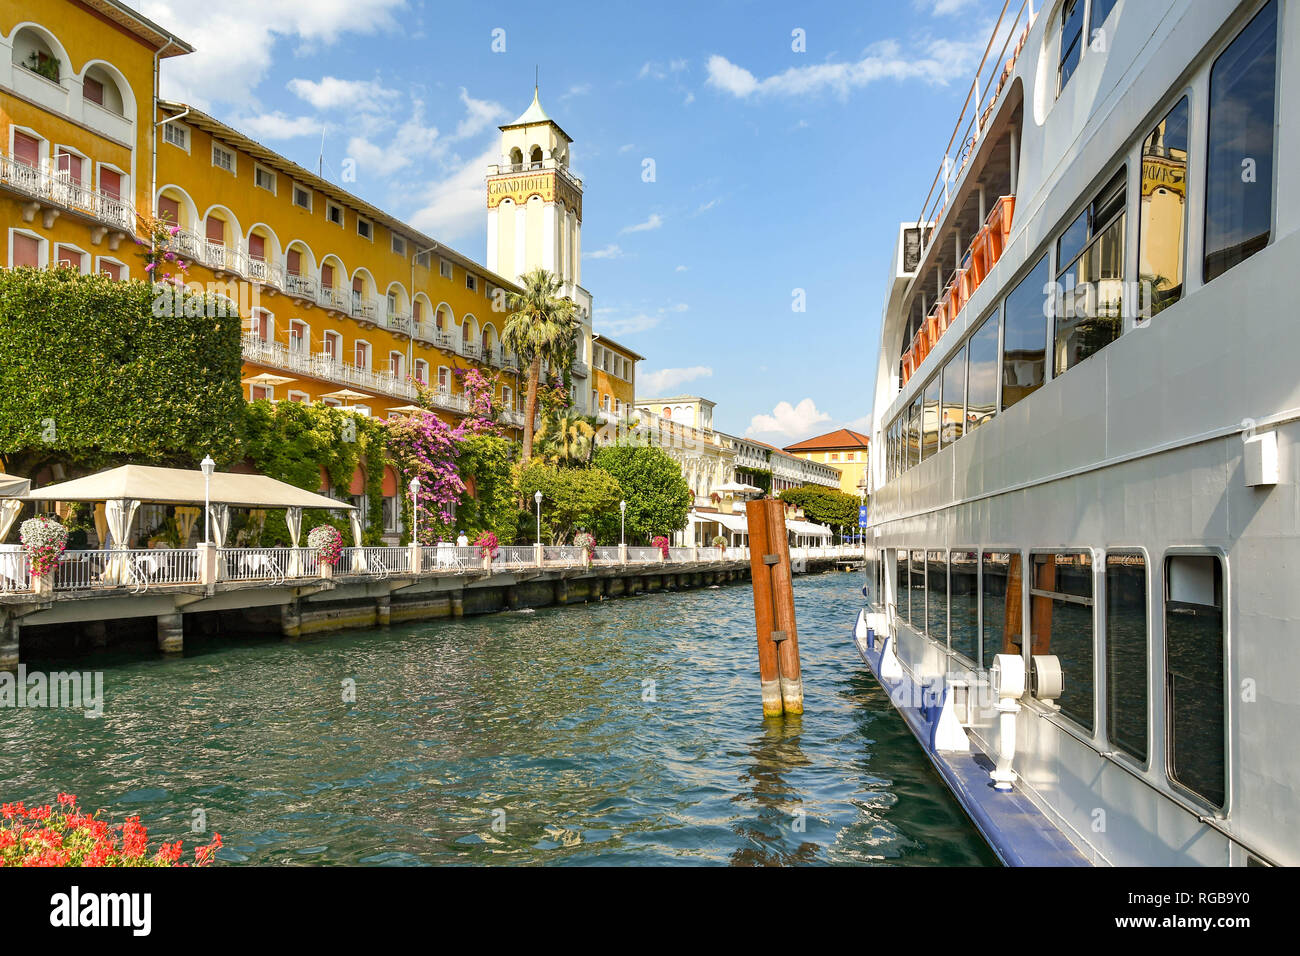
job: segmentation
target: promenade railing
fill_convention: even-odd
[[[126,589],[136,592],[167,585],[196,586],[204,581],[198,549],[65,550],[49,579],[49,587],[56,592]],[[289,580],[320,579],[323,570],[316,549],[281,547],[218,547],[214,581],[279,585]],[[586,549],[568,545],[542,547],[542,568],[577,568],[594,565],[642,565],[748,561],[750,554],[748,547],[672,547],[665,558],[657,547],[597,546],[589,559]],[[412,574],[411,549],[405,546],[344,547],[332,573],[336,575],[364,575],[375,578]],[[485,561],[478,546],[462,547],[446,543],[419,548],[419,573],[484,571]],[[26,553],[18,548],[0,548],[0,592],[7,595],[38,590]],[[538,568],[538,549],[532,545],[502,545],[491,564],[491,570]],[[789,552],[794,561],[862,556],[862,545],[847,544],[792,547]]]

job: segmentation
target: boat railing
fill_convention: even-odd
[[[978,144],[980,136],[991,118],[998,99],[1009,79],[1035,17],[1032,0],[1021,0],[1014,18],[1008,21],[1007,12],[1012,0],[1005,0],[992,31],[945,150],[943,158],[922,204],[921,215],[914,221],[938,228],[950,196],[960,181]],[[990,56],[995,43],[1001,35],[1004,39],[998,55]]]

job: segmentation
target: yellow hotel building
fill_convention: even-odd
[[[185,42],[117,0],[56,0],[41,4],[0,1],[0,210],[6,234],[7,266],[59,266],[143,280],[136,213],[161,215],[180,227],[173,250],[189,264],[187,281],[214,287],[237,302],[246,321],[244,383],[249,399],[323,401],[381,417],[416,400],[418,384],[432,389],[434,409],[451,423],[467,410],[457,373],[476,367],[499,377],[495,398],[507,428],[522,428],[522,370],[500,345],[505,293],[523,273],[542,265],[557,274],[577,307],[583,327],[572,375],[575,404],[589,414],[632,404],[637,354],[592,334],[592,297],[580,284],[582,182],[569,169],[571,139],[543,111],[537,98],[517,122],[501,127],[501,161],[487,173],[488,263],[485,267],[187,104],[157,99],[158,61],[193,51]],[[597,341],[611,368],[595,370],[590,363]]]
[[[827,464],[840,470],[840,490],[846,494],[860,495],[868,488],[866,478],[869,462],[869,437],[846,427],[835,431],[786,446],[783,450],[787,453],[811,461]]]

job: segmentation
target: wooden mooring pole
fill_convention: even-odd
[[[783,503],[776,498],[748,501],[746,508],[751,557],[751,576],[753,589],[763,710],[765,718],[803,712],[803,699],[790,562]]]

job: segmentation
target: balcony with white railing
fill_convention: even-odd
[[[317,290],[317,303],[323,308],[344,314],[350,314],[350,303],[348,294],[340,290],[321,285]]]
[[[4,152],[0,152],[0,186],[20,195],[37,206],[30,211],[33,217],[39,207],[46,207],[47,229],[52,223],[54,214],[67,211],[87,217],[125,234],[134,235],[136,217],[133,203],[75,180],[65,171],[52,172],[31,167]]]
[[[416,398],[416,389],[412,384],[395,376],[388,371],[378,372],[365,369],[338,360],[326,353],[310,351],[302,347],[290,348],[278,342],[263,340],[255,333],[245,333],[243,340],[243,357],[245,361],[278,369],[282,371],[397,398],[410,400]]]
[[[381,324],[383,328],[400,336],[408,337],[412,336],[412,322],[410,316],[401,313],[385,312]]]
[[[352,317],[364,323],[377,324],[379,310],[376,300],[364,294],[353,291],[351,299],[350,312]]]
[[[318,285],[315,277],[292,274],[286,274],[284,278],[284,291],[291,296],[309,301],[316,301],[318,294]]]

